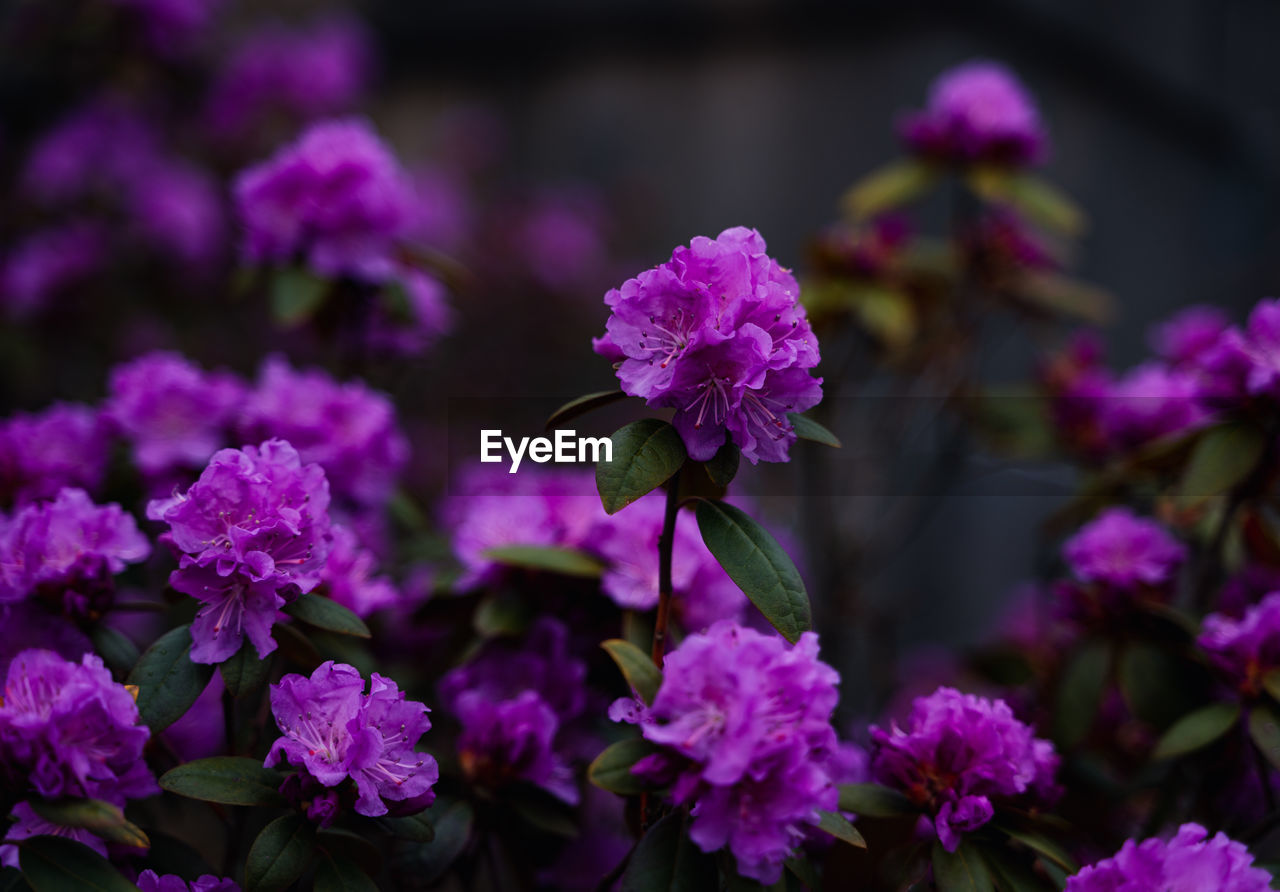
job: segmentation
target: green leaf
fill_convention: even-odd
[[[1227,703],[1213,703],[1184,716],[1172,725],[1160,739],[1153,754],[1153,759],[1160,760],[1181,756],[1208,746],[1226,734],[1240,720],[1241,710],[1237,704]]]
[[[809,417],[798,413],[788,413],[787,417],[792,424],[798,438],[807,440],[835,448],[840,448],[842,444],[836,436],[823,425]]]
[[[847,214],[856,219],[866,219],[909,202],[929,189],[938,180],[938,171],[934,166],[915,160],[905,160],[892,163],[869,174],[852,187],[842,198],[842,204]]]
[[[1006,835],[1059,866],[1070,873],[1076,872],[1079,868],[1072,857],[1057,843],[1034,830],[1009,825],[1003,822],[997,825]]]
[[[662,673],[647,654],[638,647],[623,639],[611,639],[602,643],[602,647],[615,662],[630,686],[647,705],[651,705],[662,682]]]
[[[277,322],[285,326],[293,326],[309,320],[323,303],[330,289],[330,283],[299,268],[291,267],[277,270],[272,277],[270,299],[272,315]]]
[[[642,738],[633,738],[614,743],[604,750],[588,767],[588,779],[599,788],[622,795],[636,795],[650,788],[642,779],[632,774],[631,769],[639,760],[657,751],[657,746]]]
[[[251,846],[245,868],[246,892],[278,892],[288,887],[304,873],[312,860],[315,850],[315,827],[301,814],[290,814],[275,819],[264,827]]]
[[[1078,651],[1067,667],[1060,682],[1057,706],[1054,714],[1053,737],[1062,749],[1070,749],[1085,739],[1093,723],[1106,686],[1111,652],[1106,645],[1095,642],[1086,645]]]
[[[994,887],[987,866],[976,848],[961,843],[954,853],[947,852],[939,842],[935,842],[932,851],[932,860],[935,881],[939,892],[994,892]]]
[[[30,892],[30,887],[27,883],[22,874],[17,868],[7,867],[0,867],[0,892]]]
[[[474,821],[474,812],[467,802],[460,800],[438,800],[431,809],[435,828],[435,837],[433,841],[405,853],[400,860],[401,870],[412,874],[417,882],[423,887],[429,886],[446,873],[465,849],[471,837]]]
[[[81,892],[139,892],[138,887],[126,879],[104,858],[81,843],[56,836],[35,836],[21,842],[19,849],[19,862],[25,880],[34,892],[67,892],[72,889]]]
[[[795,643],[802,633],[811,629],[811,611],[805,586],[791,559],[772,536],[740,508],[722,502],[700,501],[696,509],[696,518],[704,542],[730,577],[757,607],[771,624],[790,642]]]
[[[264,766],[261,761],[244,757],[218,756],[185,763],[166,772],[159,780],[160,786],[167,791],[189,798],[231,805],[282,807],[288,803],[278,790],[284,778],[279,773]]]
[[[522,636],[528,629],[532,618],[530,609],[524,600],[515,591],[500,591],[486,597],[478,605],[472,617],[472,626],[475,632],[483,638]]]
[[[703,463],[707,475],[713,483],[721,487],[726,487],[732,482],[739,468],[741,453],[740,448],[732,442],[726,442],[711,459]]]
[[[1130,710],[1135,716],[1159,729],[1168,727],[1197,704],[1192,698],[1198,695],[1196,680],[1191,674],[1196,669],[1185,661],[1177,659],[1160,647],[1141,641],[1133,641],[1125,644],[1120,655],[1117,676],[1118,685]]]
[[[424,843],[433,841],[435,834],[434,828],[426,811],[411,816],[390,818],[386,817],[377,818],[377,822],[393,836],[411,841]]]
[[[309,625],[334,632],[368,639],[372,635],[365,623],[353,612],[344,606],[329,598],[314,594],[304,594],[283,608],[283,612]]]
[[[672,812],[657,822],[638,843],[621,878],[621,892],[700,892],[718,887],[716,862],[713,857],[703,852],[689,840],[684,823],[684,816],[679,812]]]
[[[509,545],[489,549],[483,552],[483,556],[505,565],[584,578],[600,578],[604,568],[601,562],[591,555],[574,548],[524,545]]]
[[[624,426],[612,435],[612,461],[599,461],[596,466],[596,483],[605,511],[611,516],[664,483],[684,464],[687,454],[682,438],[671,424],[657,419],[643,419]]]
[[[823,810],[819,812],[820,820],[817,828],[850,845],[861,848],[866,848],[866,842],[854,826],[845,818],[837,812]]]
[[[344,857],[331,855],[326,853],[319,859],[315,875],[314,892],[378,892],[378,885],[352,861]]]
[[[253,644],[247,638],[237,653],[219,665],[219,670],[227,688],[233,696],[239,698],[258,690],[265,682],[269,669],[269,659],[260,659]]]
[[[127,820],[121,810],[113,804],[98,799],[76,799],[57,801],[48,801],[32,798],[28,802],[33,811],[46,820],[56,825],[85,829],[104,840],[138,848],[146,848],[151,845],[145,832]]]
[[[308,674],[324,661],[314,641],[296,624],[280,622],[273,626],[272,633],[278,643],[280,653],[288,660],[298,665]]]
[[[1027,272],[1018,278],[1012,289],[1014,296],[1033,308],[1052,314],[1076,318],[1098,325],[1108,323],[1114,314],[1113,299],[1109,293],[1093,285],[1052,272]]]
[[[368,875],[375,876],[380,872],[382,865],[382,856],[379,847],[358,833],[342,828],[333,827],[318,830],[316,836],[316,846],[325,853],[352,861]]]
[[[1273,669],[1264,674],[1261,680],[1263,687],[1272,698],[1280,703],[1280,669]]]
[[[1032,221],[1072,238],[1081,233],[1086,225],[1085,215],[1073,201],[1057,188],[1033,175],[1003,167],[980,167],[973,170],[968,178],[969,186],[986,201],[1009,205]]]
[[[1254,743],[1265,758],[1275,768],[1280,769],[1280,716],[1268,705],[1258,705],[1251,710],[1248,719],[1248,729]]]
[[[619,390],[611,390],[590,393],[569,401],[560,407],[548,417],[544,429],[548,431],[567,422],[597,409],[625,399],[628,395]]]
[[[1213,496],[1223,495],[1244,481],[1258,464],[1265,450],[1267,441],[1262,431],[1254,425],[1246,422],[1229,422],[1206,431],[1197,441],[1179,485],[1179,500],[1185,505],[1196,505]]]
[[[125,677],[138,661],[140,653],[133,641],[116,629],[103,625],[98,625],[92,631],[89,636],[95,650],[103,659],[106,665],[116,677]]]
[[[504,791],[505,797],[515,813],[532,828],[547,834],[569,839],[577,838],[581,832],[573,808],[542,788],[529,784],[520,783],[509,785]]]
[[[213,669],[211,665],[193,663],[190,658],[191,641],[189,625],[183,625],[171,630],[154,642],[142,655],[127,678],[127,683],[138,686],[137,704],[141,720],[154,732],[161,731],[183,716],[204,690],[212,675]]]
[[[804,888],[817,892],[822,889],[821,876],[810,858],[803,856],[795,856],[785,859],[785,869],[801,883]]]
[[[982,858],[993,874],[998,888],[1005,892],[1047,892],[1051,888],[1045,880],[1036,875],[1030,864],[1026,863],[1013,852],[998,846],[983,846],[982,851]]]
[[[887,818],[914,815],[918,815],[922,809],[917,807],[904,795],[895,789],[872,783],[852,783],[839,785],[839,810],[856,813],[860,817]]]

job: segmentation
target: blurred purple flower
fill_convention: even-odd
[[[219,447],[227,442],[229,429],[246,391],[245,384],[237,377],[227,372],[205,372],[179,354],[166,351],[155,351],[114,367],[110,375],[104,414],[132,445],[134,462],[145,476],[160,476],[175,471],[202,467]]]
[[[355,668],[328,660],[307,677],[290,673],[271,686],[270,697],[274,718],[284,736],[276,740],[266,758],[268,767],[285,760],[325,787],[337,787],[350,778],[358,790],[355,812],[369,817],[388,813],[387,801],[422,800],[439,778],[435,759],[414,749],[419,739],[431,726],[424,704],[406,699],[395,683],[373,672],[370,693],[364,694],[365,680]]]
[[[9,780],[46,798],[70,797],[102,799],[122,807],[127,798],[144,798],[160,791],[142,756],[151,731],[141,723],[132,693],[114,681],[98,656],[86,653],[77,664],[49,651],[33,649],[21,652],[8,667],[0,713],[0,763]]]
[[[938,839],[949,852],[956,849],[963,833],[974,831],[989,821],[994,813],[993,799],[1023,795],[1043,799],[1056,795],[1053,777],[1059,761],[1051,743],[1035,737],[1032,728],[1016,719],[1007,703],[940,687],[933,695],[916,699],[905,730],[894,723],[886,730],[874,725],[871,729],[872,773],[879,782],[899,790],[931,812]]]
[[[143,181],[151,171],[159,154],[158,138],[150,125],[136,112],[109,98],[99,98],[79,107],[63,118],[36,142],[29,153],[21,178],[21,192],[43,205],[52,206],[104,195],[115,197],[129,184]]]
[[[1153,838],[1138,842],[1128,839],[1114,857],[1104,859],[1067,879],[1065,892],[1142,892],[1160,890],[1164,892],[1266,892],[1271,888],[1271,875],[1264,869],[1253,866],[1253,856],[1245,846],[1220,832],[1209,839],[1207,829],[1197,824],[1188,823],[1181,826],[1174,837],[1168,841]]]
[[[320,464],[328,478],[334,497],[356,507],[381,507],[389,499],[408,460],[408,442],[399,427],[394,406],[386,395],[370,389],[358,380],[339,383],[321,369],[295,370],[282,357],[272,356],[263,363],[256,385],[244,404],[239,426],[240,434],[248,440],[277,436],[288,440],[306,462]]]
[[[121,573],[126,565],[143,561],[151,552],[150,542],[138,529],[133,517],[116,504],[96,506],[83,490],[64,488],[54,501],[28,504],[6,523],[0,523],[0,601],[20,600],[38,589],[47,592],[73,614],[84,615],[92,607],[103,607],[97,596],[113,592],[112,576]]]
[[[1115,507],[1103,511],[1063,545],[1063,556],[1076,576],[1085,583],[1098,583],[1120,590],[1130,590],[1145,586],[1158,587],[1170,583],[1187,556],[1187,549],[1154,521],[1138,517],[1127,507]]]
[[[0,302],[11,315],[20,317],[43,310],[60,293],[93,277],[103,266],[108,255],[103,231],[92,223],[78,221],[36,231],[15,244],[6,257],[0,258]]]
[[[119,7],[132,13],[136,18],[146,40],[153,50],[162,55],[175,56],[189,48],[190,44],[208,28],[216,8],[223,0],[111,0]]]
[[[637,721],[645,738],[662,746],[662,752],[639,762],[633,771],[673,781],[672,795],[677,804],[693,803],[690,839],[707,853],[727,846],[736,859],[739,873],[768,885],[779,880],[785,860],[819,818],[818,811],[835,809],[838,798],[833,773],[838,745],[830,720],[837,701],[838,673],[818,659],[818,636],[805,632],[794,647],[781,638],[721,621],[704,633],[690,635],[665,659],[662,684],[650,709],[631,699],[615,703],[609,714],[616,720]]]
[[[1229,327],[1229,320],[1221,310],[1212,306],[1191,306],[1177,313],[1151,330],[1149,340],[1151,347],[1161,359],[1175,367],[1197,367],[1207,351],[1211,350],[1221,336]]]
[[[376,575],[377,559],[373,553],[363,547],[355,534],[346,526],[334,523],[331,528],[332,536],[332,547],[321,575],[321,592],[363,618],[378,610],[396,606],[400,603],[400,595],[391,581],[385,577]]]
[[[167,160],[158,163],[131,187],[126,198],[129,214],[140,237],[166,255],[189,268],[206,269],[217,257],[225,242],[224,211],[218,185],[208,173],[190,164]]]
[[[216,664],[234,655],[248,635],[262,658],[277,647],[270,631],[279,607],[298,594],[308,592],[319,584],[331,544],[328,483],[319,465],[303,463],[295,449],[287,442],[273,438],[256,447],[219,450],[190,490],[148,503],[147,517],[170,525],[164,537],[180,555],[179,566],[170,576],[171,586],[204,602],[192,625],[192,661]]]
[[[710,460],[728,436],[750,461],[785,461],[795,434],[785,413],[807,410],[821,400],[821,380],[808,373],[819,361],[818,345],[798,300],[799,287],[793,276],[765,253],[766,244],[757,231],[739,227],[723,231],[715,240],[699,237],[674,251],[670,261],[646,271],[606,294],[605,302],[611,309],[604,336],[593,343],[597,352],[615,361],[624,392],[645,398],[650,406],[676,408],[673,423],[681,434],[692,459]]]
[[[0,425],[0,496],[11,497],[18,505],[35,499],[54,498],[63,487],[77,487],[93,492],[101,485],[106,471],[109,447],[106,421],[96,409],[76,404],[56,403],[36,414],[18,413]]]
[[[175,874],[157,875],[153,870],[147,869],[138,876],[137,885],[141,892],[241,892],[239,884],[228,878],[220,878],[213,875],[203,875],[189,883],[181,877]]]
[[[1211,416],[1202,401],[1204,394],[1199,376],[1195,372],[1168,367],[1158,362],[1148,362],[1135,368],[1111,385],[1102,404],[1102,424],[1113,445],[1130,448],[1160,437],[1188,431],[1209,421]]]
[[[1247,696],[1255,696],[1263,691],[1263,678],[1270,670],[1280,667],[1280,590],[1266,596],[1257,604],[1247,609],[1242,618],[1236,619],[1216,612],[1205,617],[1197,644],[1207,655],[1210,663],[1238,690]]]
[[[901,126],[901,134],[908,147],[915,153],[947,162],[990,162],[1021,166],[1042,162],[1047,150],[1047,136],[1033,100],[1010,70],[996,62],[974,61],[957,66],[942,73],[933,83],[926,108],[907,117]]]

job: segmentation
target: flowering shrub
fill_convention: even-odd
[[[66,106],[41,110],[42,130],[1,132],[0,320],[7,395],[0,430],[0,888],[191,892],[478,889],[938,889],[942,892],[1264,890],[1280,857],[1280,527],[1276,498],[1280,420],[1280,300],[1263,299],[1242,320],[1215,306],[1189,307],[1152,327],[1149,354],[1127,370],[1110,368],[1099,327],[1112,316],[1113,298],[1070,272],[1085,213],[1043,177],[1055,111],[1003,64],[974,60],[944,72],[898,127],[905,156],[857,181],[792,272],[786,233],[734,225],[640,261],[623,188],[521,180],[496,113],[472,106],[430,115],[388,115],[404,91],[378,89],[378,36],[355,17],[269,23],[211,0],[46,1],[7,14]],[[966,462],[985,469],[1012,455],[1026,480],[1039,460],[1079,486],[1038,529],[1035,573],[981,645],[899,657],[898,615],[951,624],[956,593],[888,591],[883,566],[929,562],[919,531],[936,517],[927,487]],[[592,376],[611,386],[568,401],[544,420],[547,438],[502,436],[510,467],[472,448],[545,413],[530,393]],[[950,441],[903,498],[895,476],[918,425],[935,423]],[[1033,351],[1022,382],[996,385],[986,362],[993,329]],[[582,427],[575,461],[558,452],[571,422]]]

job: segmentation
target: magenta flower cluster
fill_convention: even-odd
[[[151,733],[140,721],[133,695],[114,680],[98,656],[86,653],[79,662],[71,662],[47,650],[31,649],[19,653],[8,666],[0,714],[0,763],[10,782],[48,799],[62,797],[102,799],[122,807],[127,799],[145,797],[160,791],[143,758],[143,749]]]
[[[1012,798],[1025,804],[1055,796],[1054,777],[1059,760],[1050,742],[1035,737],[1033,729],[1016,718],[1007,703],[965,693],[943,686],[929,696],[917,698],[904,728],[894,723],[888,728],[871,727],[871,768],[876,781],[899,790],[930,813],[938,839],[948,851],[954,851],[965,833],[974,831],[992,819],[999,801]]]
[[[330,549],[329,491],[323,470],[317,464],[304,464],[295,449],[286,441],[271,439],[256,447],[220,450],[188,491],[148,503],[147,518],[165,522],[170,529],[163,537],[179,555],[179,567],[170,575],[170,585],[204,603],[192,625],[192,660],[204,663],[219,663],[235,654],[247,636],[263,658],[277,647],[270,633],[279,608],[301,593],[309,592],[317,586]]]
[[[307,781],[324,789],[311,800],[308,814],[326,824],[332,820],[342,796],[338,789],[350,779],[355,788],[354,811],[365,816],[385,815],[394,806],[399,813],[426,808],[434,799],[433,787],[439,776],[434,757],[416,750],[419,739],[431,726],[424,703],[408,700],[393,681],[373,672],[367,694],[364,679],[354,667],[330,661],[321,664],[309,677],[289,673],[270,689],[271,710],[283,736],[276,740],[266,758],[267,767],[283,762],[298,768]]]
[[[1076,577],[1086,583],[1094,583],[1116,591],[1135,591],[1139,589],[1164,587],[1172,582],[1178,570],[1187,558],[1187,548],[1155,521],[1139,517],[1127,507],[1117,507],[1104,510],[1063,545],[1063,557]]]
[[[0,516],[0,603],[20,600],[39,591],[53,597],[72,614],[83,614],[99,594],[109,594],[113,589],[112,578],[128,565],[147,559],[151,551],[150,543],[137,527],[134,517],[115,504],[98,506],[80,489],[63,489],[53,501],[28,504],[7,522]]]
[[[727,440],[737,444],[748,461],[785,461],[795,434],[787,414],[811,408],[821,400],[821,381],[809,372],[819,361],[818,345],[798,298],[799,286],[792,274],[766,253],[766,243],[757,231],[740,227],[725,230],[715,239],[700,237],[674,251],[671,260],[643,273],[604,295],[611,312],[604,336],[593,343],[597,352],[613,360],[624,392],[644,398],[650,406],[675,408],[674,422],[693,460],[708,461]]]
[[[105,447],[107,424],[99,412],[87,406],[57,403],[36,414],[17,413],[0,425],[0,497],[21,504],[33,500],[53,498],[65,487],[81,488],[92,493],[99,488],[105,474],[108,456]]]
[[[987,162],[1022,166],[1042,161],[1047,149],[1047,136],[1033,100],[1010,70],[995,62],[974,61],[953,68],[941,74],[931,88],[926,108],[907,117],[902,124],[902,136],[911,150],[926,157],[953,163]]]
[[[1253,865],[1253,856],[1245,846],[1220,832],[1211,837],[1203,826],[1189,822],[1181,826],[1169,841],[1153,838],[1138,842],[1128,839],[1116,855],[1084,868],[1066,881],[1066,892],[1199,892],[1267,892],[1271,887],[1271,876],[1266,870]]]
[[[1280,592],[1273,592],[1245,611],[1242,617],[1236,618],[1220,613],[1214,613],[1205,617],[1197,643],[1210,662],[1233,686],[1246,695],[1258,695],[1263,689],[1263,678],[1267,672],[1280,667]]]
[[[439,684],[442,704],[462,726],[457,742],[460,762],[469,779],[491,788],[498,788],[508,781],[522,780],[541,787],[566,802],[577,805],[579,794],[561,730],[582,716],[586,707],[586,665],[568,652],[568,628],[556,618],[542,617],[533,624],[526,638],[518,648],[497,640],[490,643],[476,658],[446,674]]]
[[[689,837],[705,852],[728,847],[741,874],[769,885],[780,878],[784,862],[820,818],[819,811],[835,809],[838,798],[833,772],[839,767],[837,738],[830,722],[838,697],[836,671],[818,659],[818,636],[805,632],[794,647],[781,638],[721,620],[704,633],[690,635],[664,660],[662,684],[650,709],[630,699],[616,702],[609,713],[617,720],[638,722],[644,738],[663,747],[661,751],[640,761],[632,771],[671,784],[671,796],[678,805],[692,804]]]

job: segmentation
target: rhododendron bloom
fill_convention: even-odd
[[[740,227],[723,231],[715,240],[699,236],[673,252],[671,260],[630,280],[604,296],[611,311],[604,337],[594,341],[596,351],[614,360],[624,392],[645,398],[650,406],[677,409],[673,420],[693,460],[708,461],[729,438],[750,461],[785,461],[795,434],[786,414],[810,408],[821,400],[821,380],[808,373],[819,361],[818,345],[798,298],[799,287],[793,275],[766,254],[766,244],[757,231]]]
[[[1138,842],[1128,839],[1116,855],[1084,868],[1066,881],[1066,892],[1209,892],[1266,892],[1271,889],[1271,875],[1260,867],[1253,866],[1253,856],[1245,846],[1220,832],[1209,838],[1206,828],[1189,822],[1181,826],[1174,837],[1167,841],[1153,838]]]
[[[1244,694],[1255,695],[1263,690],[1262,678],[1267,672],[1280,666],[1280,592],[1272,592],[1256,605],[1249,607],[1239,619],[1217,613],[1205,617],[1197,644],[1207,654],[1210,663]]]
[[[634,772],[672,783],[672,795],[677,804],[692,803],[690,837],[704,852],[728,846],[742,875],[770,884],[780,878],[784,861],[819,820],[819,811],[835,809],[838,798],[833,772],[841,769],[837,740],[830,721],[837,699],[838,673],[818,659],[818,636],[805,632],[794,647],[781,638],[721,620],[704,633],[689,635],[664,661],[662,685],[648,710],[638,701],[620,701],[609,711],[614,719],[638,722],[645,738],[663,748],[635,766]]]
[[[1045,798],[1054,795],[1053,776],[1059,760],[1050,742],[1034,737],[1033,729],[1016,719],[1008,704],[943,687],[927,697],[916,698],[904,729],[895,723],[888,729],[872,726],[872,773],[879,782],[900,790],[918,805],[929,810],[939,840],[948,851],[956,850],[962,835],[986,824],[994,815],[995,799],[1021,796],[1025,799]]]
[[[388,813],[388,802],[416,801],[422,808],[430,804],[430,792],[439,775],[435,759],[415,750],[418,740],[431,726],[425,704],[407,699],[393,681],[373,672],[369,692],[365,694],[365,680],[354,667],[329,661],[320,665],[309,677],[289,673],[270,689],[270,702],[276,722],[283,735],[275,741],[265,761],[269,767],[283,761],[300,769],[309,779],[328,789],[340,786],[350,778],[356,789],[355,812],[371,817]]]
[[[328,484],[319,465],[303,463],[294,447],[281,440],[266,440],[260,447],[246,446],[243,450],[225,449],[216,453],[197,481],[186,492],[148,503],[147,517],[170,524],[165,539],[180,553],[179,566],[170,576],[171,586],[204,602],[192,625],[192,660],[216,664],[235,654],[247,634],[262,658],[276,648],[270,632],[279,608],[300,593],[309,592],[317,586],[331,546]]]
[[[1127,590],[1143,586],[1160,586],[1170,582],[1187,556],[1187,549],[1154,521],[1137,517],[1129,508],[1117,507],[1105,510],[1078,531],[1063,547],[1063,556],[1077,577],[1084,582],[1101,584],[1118,589]]]
[[[106,421],[97,410],[83,405],[57,403],[36,414],[18,413],[0,425],[0,496],[10,496],[19,504],[36,499],[53,498],[63,487],[77,487],[93,492],[101,484],[105,474],[109,450]]]

